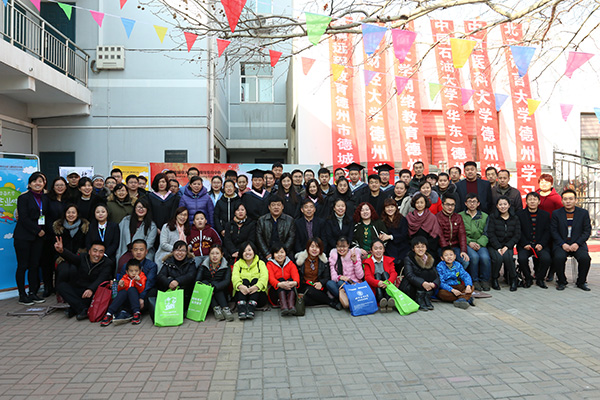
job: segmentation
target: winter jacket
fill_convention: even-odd
[[[256,232],[258,251],[261,258],[266,259],[267,255],[271,253],[271,237],[273,225],[273,219],[270,213],[259,218],[256,225]],[[295,232],[295,223],[292,217],[282,213],[277,220],[277,226],[278,240],[285,248],[287,254],[294,254],[294,247],[296,235]]]
[[[210,260],[207,256],[198,268],[196,277],[196,281],[204,283],[213,286],[214,291],[223,291],[227,290],[231,281],[231,269],[225,258],[222,257],[221,264],[212,277],[210,270]]]
[[[489,241],[488,246],[495,250],[499,250],[505,246],[510,250],[517,244],[520,238],[520,220],[513,214],[509,210],[509,218],[507,219],[502,218],[497,210],[488,217],[488,232],[487,230]]]
[[[76,203],[75,203],[78,209],[79,213],[79,217],[85,219],[89,221],[94,219],[94,214],[96,206],[100,204],[105,204],[106,202],[105,200],[93,193],[92,194],[89,200],[83,200],[81,196],[78,197]]]
[[[175,279],[178,283],[180,288],[185,289],[193,288],[197,272],[197,269],[193,255],[189,253],[181,266],[177,266],[173,255],[170,253],[165,256],[160,270],[157,275],[156,286],[158,290],[165,291],[169,289],[170,283]]]
[[[98,227],[98,223],[94,220],[90,225],[85,241],[86,241],[85,247],[89,249],[94,241],[102,241],[105,243],[105,254],[112,260],[116,262],[116,254],[119,246],[120,238],[120,230],[118,224],[108,221],[106,224],[104,236],[104,240],[102,240]]]
[[[196,212],[201,210],[205,215],[209,225],[213,226],[214,214],[214,206],[212,200],[208,195],[206,188],[203,186],[198,194],[194,194],[188,184],[184,190],[179,203],[179,207],[185,207],[188,209],[190,224],[193,224],[193,219]]]
[[[248,219],[246,219],[244,223],[240,226],[233,220],[225,224],[225,234],[223,240],[226,254],[229,258],[234,253],[238,252],[241,245],[246,242],[250,242],[256,245],[256,222]]]
[[[365,260],[363,264],[364,270],[364,276],[366,281],[374,292],[377,292],[378,285],[381,281],[375,278],[375,262],[372,256]],[[395,269],[394,259],[390,257],[384,255],[382,260],[383,262],[384,271],[390,275],[388,279],[393,285],[397,278],[397,273]]]
[[[277,288],[277,284],[280,282],[280,278],[286,281],[290,279],[296,282],[299,286],[300,280],[298,269],[294,262],[287,257],[286,258],[282,266],[273,259],[269,260],[266,265],[269,273],[268,276],[269,283],[273,288]]]
[[[131,215],[133,211],[133,204],[129,201],[122,202],[118,200],[112,194],[107,201],[108,216],[108,220],[115,223],[119,224],[125,217]]]
[[[68,230],[63,227],[63,219],[61,218],[54,222],[52,226],[53,232],[53,236],[62,238],[63,242],[63,247],[74,253],[81,253],[87,251],[86,242],[86,235],[88,234],[90,223],[84,218],[79,219],[80,225],[73,238]]]
[[[411,197],[409,196],[405,196],[400,202],[396,200],[400,214],[402,214],[405,218],[408,213],[412,211],[413,209],[411,205]]]
[[[550,214],[547,212],[538,208],[536,215],[536,219],[535,240],[533,240],[533,229],[531,213],[527,207],[517,213],[517,217],[519,218],[521,231],[521,236],[518,244],[518,248],[524,248],[524,246],[529,245],[535,246],[535,245],[540,244],[545,249],[550,250],[551,242],[552,238],[551,233],[551,221]]]
[[[179,233],[176,227],[172,232],[169,228],[168,223],[165,223],[161,228],[160,239],[160,243],[154,257],[154,261],[159,265],[160,265],[165,255],[172,252],[174,243],[179,240]],[[186,240],[187,243],[187,237]]]
[[[198,230],[195,226],[192,226],[190,233],[187,237],[187,242],[193,252],[194,256],[204,256],[208,255],[211,248],[213,244],[221,244],[221,240],[218,234],[211,226],[207,224],[202,230]]]
[[[306,248],[307,243],[309,239],[306,224],[306,220],[304,216],[302,216],[295,220],[296,233],[295,250],[294,248],[295,253],[300,252]],[[325,220],[321,218],[314,216],[312,222],[312,230],[313,238],[320,238],[325,241],[324,235],[325,233]]]
[[[440,285],[440,279],[434,264],[434,259],[430,253],[426,253],[427,256],[426,263],[411,250],[404,261],[404,276],[401,282],[400,290],[414,298],[416,290],[425,290],[422,285],[425,282],[433,282],[438,289]]]
[[[501,196],[506,196],[509,200],[510,208],[511,206],[512,213],[516,215],[519,211],[523,210],[523,202],[521,194],[519,190],[510,186],[510,185],[505,189],[501,189],[498,184],[492,188],[492,200],[494,205]]]
[[[238,287],[243,284],[244,279],[251,281],[256,278],[258,281],[256,285],[259,291],[266,292],[269,278],[269,272],[264,262],[260,260],[256,254],[249,266],[244,259],[240,259],[233,265],[231,282],[233,287],[233,295],[238,291]]]
[[[144,300],[147,296],[148,292],[156,286],[156,279],[158,271],[158,267],[156,263],[148,258],[145,258],[140,262],[142,271],[146,277],[146,281],[144,290],[140,294],[140,298]],[[126,275],[126,263],[120,269],[117,275],[117,280],[120,280],[122,276]],[[162,267],[162,261],[159,265]]]
[[[110,259],[105,256],[97,263],[93,264],[90,259],[89,255],[86,253],[79,255],[71,252],[65,248],[61,255],[68,263],[74,265],[76,269],[76,275],[77,277],[74,283],[76,285],[91,290],[93,293],[101,283],[112,279],[115,270],[114,263]]]
[[[279,190],[271,195],[275,195],[282,199],[283,207],[284,205],[283,213],[288,215],[295,219],[301,216],[300,207],[301,203],[301,199],[300,195],[296,195],[297,197],[297,201],[298,202],[294,203],[290,195],[284,195]]]
[[[440,226],[442,234],[439,239],[439,243],[441,248],[448,246],[455,247],[459,247],[461,252],[467,252],[467,243],[464,223],[462,217],[458,214],[453,212],[451,216],[446,215],[444,212],[439,212],[436,216]]]
[[[330,269],[326,255],[323,253],[319,255],[318,262],[318,273],[317,280],[322,284],[323,288],[331,278],[331,273]],[[295,255],[295,258],[299,276],[300,282],[304,284],[311,284],[304,280],[305,261],[306,261],[308,257],[308,253],[305,249],[304,251],[300,252]]]
[[[568,227],[566,213],[564,207],[553,212],[551,222],[551,229],[554,249],[560,248],[564,244],[572,244],[577,243],[581,248],[588,249],[586,242],[591,233],[591,228],[589,212],[587,210],[577,207],[575,207],[572,227],[571,238],[567,240]]]
[[[450,182],[449,181],[449,186],[444,190],[440,189],[438,185],[434,186],[433,189],[439,196],[441,198],[442,198],[449,195],[455,195],[456,193],[456,187],[454,183]],[[455,196],[458,202],[458,195]]]
[[[337,240],[341,237],[344,237],[348,239],[349,243],[352,243],[353,239],[354,229],[354,224],[351,219],[351,218],[347,212],[342,222],[342,227],[340,228],[339,222],[337,218],[334,213],[325,223],[325,235],[321,239],[325,242],[326,251],[328,252],[335,248]]]
[[[161,227],[171,219],[175,214],[176,209],[178,208],[180,199],[174,193],[169,193],[165,199],[163,199],[153,192],[151,192],[146,197],[149,201],[153,220],[157,227]]]
[[[373,241],[378,240],[378,235],[381,233],[388,233],[388,230],[383,221],[379,220],[375,220],[370,223],[367,227],[363,222],[359,222],[355,225],[353,233],[353,244],[364,250],[368,252],[371,250],[371,245]],[[365,231],[368,229],[370,233],[370,242],[365,235]]]
[[[473,284],[471,276],[467,273],[463,266],[458,261],[454,261],[452,266],[448,267],[446,263],[443,261],[438,264],[436,268],[439,276],[440,282],[440,289],[450,291],[454,288],[451,287],[459,284],[459,278],[465,286],[472,286]]]
[[[144,291],[146,284],[147,279],[144,273],[140,271],[140,280],[138,281],[132,279],[126,274],[119,280],[124,282],[124,286],[117,285],[118,291],[124,290],[128,290],[130,288],[134,287],[140,294]]]
[[[465,211],[460,212],[459,214],[462,218],[466,233],[467,245],[472,242],[476,243],[485,248],[488,244],[487,229],[488,214],[479,210],[478,209],[476,215],[472,217]]]
[[[211,189],[208,193],[208,194],[210,198],[213,203],[213,206],[216,206],[216,204],[224,194],[221,190],[218,194],[215,194]]]
[[[394,258],[397,264],[401,262],[410,250],[410,242],[408,230],[408,223],[406,218],[402,218],[397,227],[393,228],[388,227],[388,234],[392,236],[391,241],[386,242],[385,255]]]
[[[339,256],[336,248],[331,250],[329,257],[329,262],[331,278],[334,282],[338,282],[340,275],[344,275],[356,283],[360,282],[364,277],[364,271],[362,267],[361,254],[360,249],[356,248],[349,249],[348,253],[340,259],[342,270],[338,272],[338,258]],[[352,261],[352,253],[355,257],[355,261]]]
[[[45,221],[46,225],[38,225],[38,221],[40,216],[40,208],[34,196],[33,192],[29,191],[20,195],[17,200],[17,213],[18,217],[13,236],[13,240],[23,240],[32,241],[39,237],[38,235],[41,230],[44,230],[45,234],[50,233],[50,228],[48,225],[49,221]],[[45,214],[48,209],[49,203],[48,197],[42,193],[41,196],[42,210],[42,214]]]
[[[229,198],[223,195],[216,203],[214,211],[214,227],[216,231],[220,234],[225,228],[225,224],[230,221],[233,221],[235,211],[241,202],[241,198],[235,193],[234,197]]]
[[[415,177],[414,175],[409,184],[408,191],[408,192],[411,196],[415,194],[419,190],[422,183],[426,181],[426,176],[425,174],[420,178]]]
[[[491,185],[488,181],[478,178],[476,179],[477,189],[477,193],[480,204],[479,209],[489,214],[494,210],[494,205],[492,197]],[[467,193],[467,181],[468,180],[464,179],[456,183],[456,191],[460,199],[457,203],[455,211],[460,211],[464,210]]]
[[[539,188],[537,191],[540,195],[540,201],[539,208],[549,213],[551,217],[554,211],[563,207],[562,201],[562,197],[558,194],[554,188],[552,188],[550,193],[546,196],[542,196]]]
[[[131,216],[126,216],[119,225],[120,233],[120,241],[119,248],[117,252],[117,260],[128,251],[128,245],[136,239],[143,239],[147,242],[148,252],[147,258],[154,259],[155,250],[153,246],[157,235],[157,228],[153,221],[147,233],[144,233],[145,224],[143,223],[139,226],[132,237],[130,230],[130,220]]]

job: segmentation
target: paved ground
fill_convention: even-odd
[[[5,316],[6,312],[20,309],[14,299],[0,302],[0,399],[174,399],[178,398],[241,399],[351,398],[362,399],[485,399],[508,398],[548,399],[600,399],[600,349],[598,345],[600,326],[600,260],[596,260],[589,279],[592,292],[586,293],[570,285],[564,292],[531,288],[511,293],[506,286],[492,298],[478,301],[477,307],[464,311],[447,304],[437,304],[435,311],[418,313],[403,317],[397,314],[377,314],[358,318],[327,308],[308,309],[306,317],[281,319],[275,310],[258,314],[254,321],[217,322],[210,316],[204,324],[187,321],[180,327],[156,328],[147,317],[140,326],[110,326],[102,329],[96,324],[67,319],[59,312],[42,318]]]

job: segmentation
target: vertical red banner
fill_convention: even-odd
[[[436,47],[436,59],[439,79],[439,83],[444,86],[440,92],[445,129],[448,158],[448,167],[456,166],[463,167],[465,162],[469,160],[473,160],[471,153],[471,147],[466,130],[466,124],[462,101],[461,83],[459,71],[454,67],[450,40],[454,31],[454,26],[453,21],[441,20],[432,20],[431,25],[434,42],[439,42]]]
[[[417,58],[416,45],[413,43],[403,63],[401,63],[394,56],[395,71],[395,75],[400,78],[400,82],[406,79],[406,85],[403,91],[397,93],[396,100],[397,104],[399,129],[402,152],[402,164],[404,168],[412,169],[413,164],[417,161],[423,161],[427,174],[429,163],[424,134],[420,100],[418,64],[416,64]],[[407,30],[414,31],[414,24],[411,20],[407,26]]]
[[[506,46],[505,52],[513,109],[515,125],[515,133],[517,156],[517,175],[518,187],[524,199],[526,194],[536,189],[537,179],[541,173],[541,163],[537,131],[534,115],[529,116],[528,101],[531,97],[531,91],[528,75],[520,77],[512,56],[510,45],[517,45],[521,43],[523,38],[522,25],[512,23],[504,23],[501,28],[503,42]]]
[[[356,129],[356,125],[353,102],[353,97],[354,89],[351,77],[354,72],[350,62],[353,48],[352,39],[349,34],[338,34],[329,39],[330,51],[330,61],[332,74],[331,79],[331,99],[332,121],[332,163],[334,168],[343,167],[353,162],[360,162],[357,142]],[[341,73],[337,79],[334,79],[335,71],[335,65],[348,66]]]
[[[477,135],[477,149],[482,172],[491,166],[498,170],[506,168],[500,140],[500,133],[491,76],[491,67],[488,54],[487,43],[487,31],[483,29],[471,34],[468,38],[476,40],[478,44],[471,54],[470,59],[471,85],[474,92],[473,96],[475,117],[475,124]],[[486,26],[486,21],[465,21],[465,32],[469,33]]]

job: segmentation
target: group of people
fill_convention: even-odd
[[[385,288],[393,283],[418,302],[422,311],[433,309],[431,298],[454,302],[457,307],[469,308],[474,291],[500,290],[501,267],[511,291],[536,285],[542,288],[556,276],[557,290],[566,288],[565,261],[570,255],[578,261],[577,287],[589,292],[586,280],[591,261],[586,243],[591,231],[589,212],[576,206],[577,194],[568,188],[558,195],[549,174],[539,176],[539,190],[526,194],[524,208],[520,191],[509,184],[510,172],[489,167],[481,179],[474,161],[464,163],[464,176],[459,166],[438,174],[426,174],[423,162],[414,162],[413,171],[401,169],[395,184],[389,183],[395,168],[385,163],[361,182],[361,165],[354,163],[334,171],[333,185],[329,169],[283,172],[283,164],[275,163],[270,171],[252,170],[250,179],[232,170],[212,178],[207,190],[197,168],[187,170],[187,183],[181,188],[173,170],[157,174],[146,192],[146,177],[125,176],[116,168],[106,180],[101,176],[81,177],[74,171],[49,183],[41,172],[31,174],[27,191],[18,198],[14,241],[18,264],[16,278],[21,305],[39,303],[56,291],[70,306],[67,314],[85,320],[88,306],[99,284],[115,278],[118,292],[102,323],[103,327],[118,320],[140,323],[142,310],[152,309],[157,290],[183,289],[187,308],[196,282],[213,285],[212,309],[218,320],[234,320],[229,301],[235,302],[239,319],[253,319],[256,308],[269,303],[280,306],[282,315],[295,315],[298,294],[302,295],[306,305],[327,305],[341,310],[340,287],[365,280],[370,285],[383,312],[395,307]],[[25,274],[28,270],[29,292],[25,289]],[[41,280],[44,284],[43,297],[38,296]]]

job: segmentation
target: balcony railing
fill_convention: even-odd
[[[49,23],[32,12],[24,5],[15,0],[10,0],[6,6],[0,5],[0,34],[4,40],[9,42],[16,47],[37,58],[68,77],[87,87],[89,55]]]

